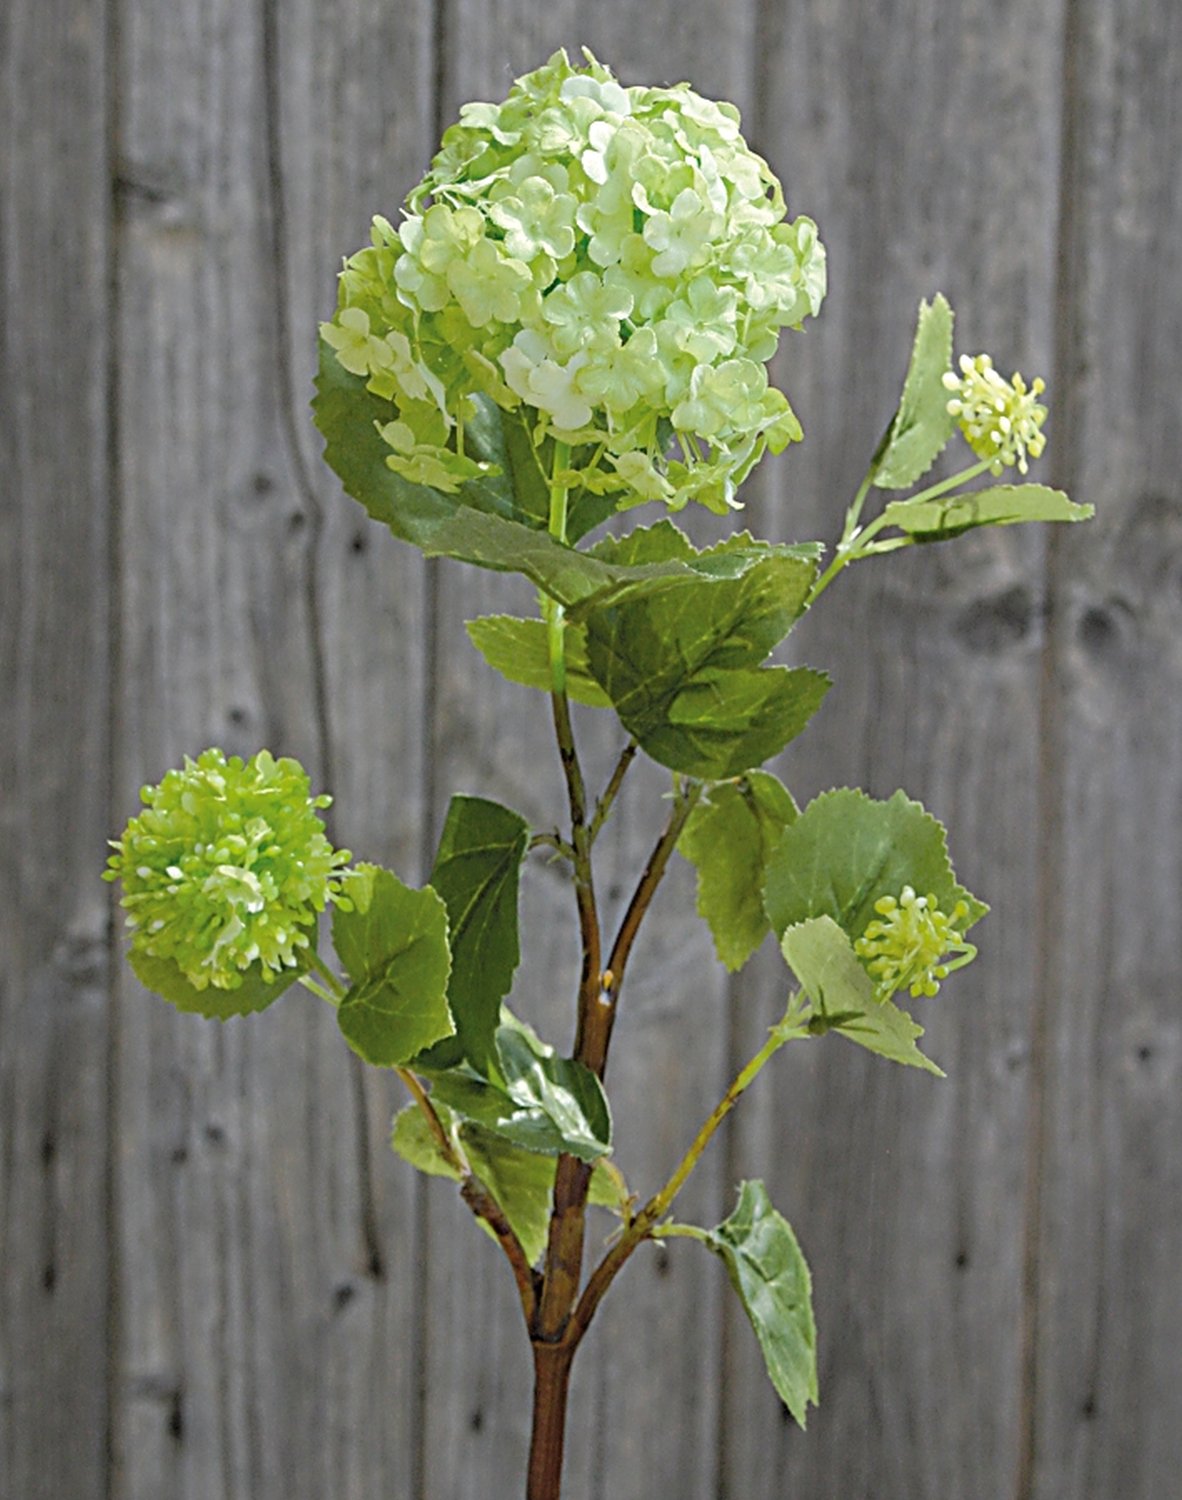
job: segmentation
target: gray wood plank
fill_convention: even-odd
[[[213,4],[196,9],[149,3],[127,13],[118,63],[123,92],[119,314],[124,629],[119,698],[119,813],[132,810],[132,788],[210,741],[247,754],[262,745],[303,758],[318,784],[339,767],[337,834],[377,857],[416,857],[418,840],[418,731],[396,719],[393,740],[353,753],[354,737],[369,738],[389,673],[416,694],[422,675],[399,610],[414,603],[417,571],[353,548],[356,519],[328,476],[311,477],[314,446],[303,401],[314,358],[316,317],[331,308],[339,253],[367,222],[365,174],[389,151],[415,145],[376,104],[380,84],[411,100],[420,59],[379,7],[336,8],[332,28],[311,9]],[[392,1354],[413,1319],[418,1242],[412,1195],[374,1164],[388,1106],[363,1090],[326,1009],[297,989],[267,1016],[215,1025],[172,1013],[124,978],[120,1023],[119,1189],[122,1255],[116,1496],[287,1497],[407,1493],[413,1468],[415,1373]],[[355,629],[348,610],[362,575],[381,571],[373,608],[384,629]]]
[[[1017,529],[877,562],[842,579],[798,631],[796,654],[833,672],[835,687],[814,725],[785,758],[785,777],[799,796],[848,781],[884,796],[901,784],[947,821],[960,875],[993,903],[977,967],[921,1011],[932,1053],[949,1071],[945,1082],[889,1066],[833,1039],[791,1051],[737,1129],[732,1151],[746,1174],[765,1173],[774,1200],[796,1226],[814,1270],[820,1343],[821,1406],[804,1435],[782,1421],[749,1332],[730,1306],[725,1355],[722,1495],[754,1499],[832,1493],[854,1500],[995,1499],[1011,1486],[1017,1447],[1023,1233],[1023,1170],[1036,951],[1038,749],[1045,537]],[[949,6],[916,1],[875,16],[823,4],[765,10],[761,44],[764,151],[785,177],[790,207],[815,216],[830,252],[831,295],[817,325],[787,339],[781,371],[807,432],[804,447],[781,460],[775,478],[777,524],[783,536],[832,538],[898,391],[918,298],[942,288],[959,310],[958,350],[991,349],[1003,368],[1047,372],[1053,345],[1055,218],[1047,187],[1055,178],[1060,94],[1056,7],[1006,12],[968,0]],[[751,1021],[736,1050],[747,1055],[783,1001],[783,974],[773,953],[741,985]]]
[[[1050,656],[1055,710],[1046,747],[1045,1082],[1038,1236],[1032,1243],[1029,1393],[1033,1406],[1018,1494],[1025,1497],[1119,1496],[1142,1500],[1172,1491],[1182,1462],[1182,1089],[1182,995],[1174,936],[1182,909],[1182,769],[1182,447],[1176,401],[1182,353],[1182,212],[1176,187],[1182,139],[1182,15],[1168,2],[1127,7],[1088,3],[1073,8],[1067,56],[1073,85],[1065,148],[1061,327],[1057,385],[1070,401],[1058,472],[1098,510],[1093,524],[1058,540],[1052,562],[1056,588]]]
[[[639,1255],[614,1289],[575,1366],[564,1491],[574,1500],[635,1500],[665,1491],[692,1500],[712,1494],[718,1382],[714,1333],[722,1289],[720,1269],[710,1257]],[[445,1500],[521,1492],[528,1440],[530,1365],[512,1285],[494,1248],[475,1243],[471,1227],[433,1190],[427,1496]],[[725,986],[694,913],[688,870],[674,870],[630,975],[609,1070],[620,1162],[638,1193],[658,1187],[725,1086]],[[627,82],[671,82],[687,76],[705,93],[745,99],[750,55],[749,6],[696,8],[650,5],[639,27],[634,6],[612,3],[578,11],[570,2],[548,7],[467,0],[451,14],[445,56],[444,120],[467,98],[502,98],[514,76],[540,63],[562,44],[574,55],[584,41]],[[520,583],[444,569],[439,573],[438,807],[451,789],[480,790],[519,808],[543,827],[552,826],[565,807],[547,708],[541,697],[493,678],[463,638],[462,620],[496,610],[533,611],[532,595]],[[569,1045],[577,970],[573,900],[556,873],[539,860],[530,869],[523,900],[529,941],[513,1002],[561,1046]],[[618,919],[663,817],[664,773],[638,769],[599,847],[597,868],[609,924]],[[601,787],[623,742],[609,719],[588,713],[577,722],[589,783]],[[720,1157],[706,1164],[686,1199],[686,1213],[714,1222],[722,1199]],[[611,1222],[596,1216],[587,1250],[596,1254]],[[686,1023],[695,1027],[695,1045],[685,1046]]]
[[[0,277],[5,305],[0,317],[0,471],[5,492],[0,511],[0,818],[5,850],[0,872],[0,1262],[0,1493],[40,1500],[65,1494],[91,1500],[105,1495],[108,1380],[106,1362],[108,1023],[107,897],[99,878],[105,856],[108,726],[105,706],[109,672],[108,516],[111,497],[107,436],[109,220],[106,184],[106,8],[78,0],[17,0],[0,14]]]

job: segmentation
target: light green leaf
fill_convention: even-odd
[[[918,1067],[942,1077],[944,1072],[920,1051],[916,1044],[924,1029],[892,1001],[875,1001],[873,982],[858,959],[848,936],[830,916],[820,916],[788,928],[782,939],[782,953],[811,1001],[809,1008],[796,1016],[814,1036],[834,1030],[869,1050],[898,1063]]]
[[[763,771],[752,771],[738,781],[716,785],[694,806],[677,848],[697,869],[697,911],[708,922],[719,958],[732,971],[742,968],[770,929],[762,903],[767,860],[784,829],[797,818],[797,808],[789,792],[773,774]]]
[[[445,1128],[460,1147],[476,1175],[503,1210],[531,1265],[539,1261],[545,1249],[557,1164],[556,1157],[540,1155],[515,1147],[499,1137],[462,1122],[438,1100],[434,1105]],[[410,1105],[395,1117],[391,1142],[394,1151],[419,1171],[459,1181],[459,1174],[443,1154],[419,1107]],[[592,1171],[589,1201],[598,1206],[619,1209],[621,1193],[602,1161]],[[496,1237],[484,1221],[479,1221],[492,1238]]]
[[[947,412],[948,392],[943,386],[943,376],[951,368],[953,313],[943,294],[937,294],[930,305],[925,300],[920,303],[915,341],[898,411],[873,467],[873,483],[883,489],[909,488],[926,472],[945,447],[954,429],[954,418]]]
[[[695,1230],[694,1234],[723,1260],[762,1350],[767,1371],[777,1393],[801,1428],[806,1427],[807,1407],[818,1403],[815,1326],[809,1268],[789,1223],[774,1209],[762,1181],[745,1181],[740,1185],[739,1200],[734,1212],[713,1231]]]
[[[803,728],[818,707],[830,683],[824,675],[805,668],[763,667],[759,665],[799,618],[815,568],[814,560],[775,552],[746,562],[741,575],[673,580],[625,592],[584,611],[589,669],[611,700],[624,726],[653,758],[675,770],[719,781],[744,772],[778,752]],[[734,567],[742,553],[722,551],[714,556],[719,566]],[[670,540],[680,535],[671,527],[652,529]]]
[[[350,1046],[366,1061],[378,1066],[398,1066],[455,1029],[446,998],[450,962],[446,907],[432,889],[415,890],[403,884],[392,872],[373,865],[359,865],[349,872],[346,889],[354,907],[350,912],[337,905],[333,914],[333,942],[338,956],[353,983],[337,1010],[339,1026]]]
[[[276,974],[270,984],[264,980],[262,963],[256,963],[244,972],[242,985],[232,990],[224,990],[211,986],[198,991],[173,959],[154,957],[132,947],[128,953],[128,960],[140,983],[181,1011],[220,1020],[261,1011],[273,1003],[309,969],[306,962]]]
[[[841,789],[819,795],[784,832],[769,861],[764,906],[775,933],[781,937],[788,927],[818,916],[829,915],[853,941],[861,936],[873,915],[874,903],[884,895],[897,897],[907,884],[922,895],[933,894],[940,909],[950,914],[960,899],[969,907],[966,930],[989,909],[957,883],[948,857],[945,828],[920,805],[899,791],[886,801],[875,800],[859,790]]]
[[[444,556],[489,569],[521,574],[570,610],[581,603],[664,578],[698,576],[698,562],[673,560],[628,567],[559,543],[540,528],[536,497],[525,488],[523,502],[516,502],[502,474],[464,485],[454,496],[408,481],[385,464],[389,449],[374,425],[390,421],[391,404],[368,391],[363,379],[344,370],[331,347],[321,340],[314,412],[316,425],[326,440],[325,458],[348,492],[376,520],[429,556]],[[498,411],[482,406],[482,420],[491,425],[505,420]],[[514,472],[522,466],[512,439],[506,442]],[[480,451],[493,452],[495,445],[487,436]]]
[[[520,868],[528,845],[529,826],[521,816],[493,801],[477,797],[452,797],[429,883],[442,899],[448,912],[452,967],[447,996],[456,1027],[456,1040],[423,1060],[439,1067],[465,1057],[485,1076],[495,1065],[495,1035],[500,1019],[501,1001],[508,992],[520,957],[518,933],[518,895]]]
[[[544,621],[506,616],[486,616],[467,622],[466,629],[473,644],[491,667],[507,679],[548,693],[551,688],[548,631]],[[573,621],[568,621],[564,632],[567,693],[574,700],[596,708],[610,707],[610,700],[591,675],[587,664],[585,631]]]
[[[951,495],[942,499],[894,501],[886,506],[884,514],[891,525],[921,541],[946,540],[978,526],[1015,524],[1025,522],[1074,522],[1089,519],[1094,513],[1094,506],[1072,502],[1064,492],[1037,484],[998,485],[982,490]]]

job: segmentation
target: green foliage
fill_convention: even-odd
[[[957,493],[940,499],[893,501],[885,507],[884,516],[888,524],[922,542],[948,540],[978,526],[1015,524],[1025,522],[1074,522],[1090,519],[1095,507],[1073,503],[1064,492],[1036,484],[994,486],[983,490]]]
[[[805,1428],[808,1405],[818,1405],[816,1338],[809,1269],[791,1226],[773,1207],[762,1181],[744,1181],[740,1186],[737,1207],[714,1231],[683,1226],[722,1258],[759,1343],[772,1384],[798,1425]]]
[[[897,897],[905,886],[934,895],[940,908],[950,913],[960,900],[966,903],[965,931],[989,909],[956,882],[948,856],[945,830],[937,820],[901,791],[881,802],[858,790],[840,789],[817,796],[785,832],[770,859],[764,904],[774,932],[781,938],[787,928],[817,916],[831,916],[852,941],[860,938],[874,915],[874,904],[884,896]]]
[[[917,1048],[924,1029],[892,1001],[876,998],[872,980],[856,955],[849,937],[829,915],[809,919],[786,929],[780,944],[785,958],[811,1003],[794,1009],[790,1019],[805,1026],[813,1036],[834,1030],[865,1048],[888,1059],[944,1076],[941,1070]]]
[[[487,1076],[495,1072],[497,1031],[503,998],[509,991],[520,957],[518,933],[518,901],[520,869],[528,844],[529,825],[516,813],[488,799],[457,795],[451,801],[429,883],[442,899],[447,909],[452,965],[447,996],[456,1031],[455,1042],[435,1050],[424,1060],[439,1068],[465,1057],[477,1072]]]
[[[473,644],[490,666],[508,680],[549,693],[552,685],[547,626],[543,620],[505,616],[486,616],[467,622],[466,629]],[[564,631],[567,694],[575,701],[597,708],[610,707],[610,701],[591,675],[587,662],[585,631],[574,622],[568,622]]]
[[[611,556],[647,562],[693,560],[700,571],[708,567],[714,575],[651,580],[577,612],[586,627],[588,665],[624,724],[650,756],[673,769],[714,781],[736,776],[776,754],[806,725],[830,686],[826,676],[806,668],[764,667],[760,665],[799,617],[816,568],[812,556],[793,549],[760,546],[744,536],[696,557],[685,538],[669,522],[611,545]]]
[[[241,974],[241,981],[235,988],[225,989],[209,986],[203,989],[196,988],[174,960],[150,955],[132,947],[128,953],[128,962],[142,985],[181,1011],[221,1020],[265,1010],[307,971],[307,954],[301,953],[297,965],[268,980],[261,965],[257,963]]]
[[[347,890],[353,909],[336,908],[333,923],[333,946],[353,983],[338,1007],[338,1024],[349,1045],[368,1063],[385,1067],[401,1065],[455,1029],[446,999],[450,963],[446,907],[433,889],[415,890],[403,884],[393,873],[375,865],[360,865],[348,873]]]
[[[436,1098],[433,1103],[445,1128],[471,1166],[473,1172],[503,1210],[531,1265],[539,1261],[545,1249],[557,1163],[557,1159],[514,1146],[504,1139],[462,1120]],[[441,1150],[419,1107],[410,1105],[395,1117],[391,1142],[394,1151],[419,1171],[459,1181],[460,1175]],[[616,1209],[619,1205],[619,1188],[602,1161],[592,1171],[589,1200],[593,1205]],[[480,1221],[492,1238],[496,1237],[486,1223]]]
[[[429,556],[444,556],[492,570],[521,574],[578,616],[578,606],[600,603],[624,591],[670,579],[730,575],[743,570],[752,554],[796,557],[803,565],[819,555],[816,545],[773,548],[744,537],[699,555],[686,543],[683,555],[645,558],[633,565],[606,552],[601,556],[558,543],[542,528],[528,467],[515,463],[513,499],[490,476],[450,494],[408,480],[386,467],[387,448],[374,424],[382,419],[383,402],[337,362],[331,349],[322,342],[314,419],[326,442],[324,457],[347,491],[376,520]],[[512,424],[513,418],[486,406],[482,417],[489,427]]]
[[[789,792],[771,772],[752,770],[737,781],[715,785],[692,810],[677,848],[697,869],[697,910],[709,925],[719,959],[732,971],[742,968],[770,929],[762,901],[768,859],[785,828],[797,818],[797,808]]]
[[[942,381],[952,361],[953,312],[943,294],[937,294],[931,304],[921,300],[913,349],[898,410],[871,469],[875,486],[886,489],[908,489],[928,470],[945,447],[954,429],[954,419],[947,410],[948,392]]]
[[[611,1152],[611,1118],[606,1095],[594,1073],[583,1064],[556,1056],[552,1050],[511,1018],[496,1031],[496,1061],[485,1074],[464,1063],[440,1069],[416,1064],[431,1079],[433,1095],[462,1119],[527,1150],[549,1155],[567,1152],[589,1162]]]

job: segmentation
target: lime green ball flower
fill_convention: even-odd
[[[152,957],[174,961],[195,988],[238,989],[247,970],[258,964],[265,982],[300,963],[300,951],[311,946],[309,931],[329,901],[342,901],[340,869],[352,855],[331,849],[318,813],[332,801],[328,796],[311,797],[308,777],[297,761],[260,751],[246,762],[213,747],[140,792],[145,810],[130,820],[107,865],[106,879],[121,881],[132,947]]]
[[[976,948],[965,942],[959,927],[969,916],[967,903],[958,900],[950,916],[939,910],[934,896],[917,896],[913,888],[906,885],[898,899],[888,895],[876,901],[874,909],[882,920],[872,920],[855,944],[855,950],[877,982],[877,995],[882,999],[907,986],[912,997],[936,995],[941,981],[975,957]]]
[[[733,503],[736,484],[762,455],[801,435],[784,396],[768,387],[766,368],[782,331],[817,313],[825,290],[825,253],[811,220],[788,221],[781,185],[743,139],[737,110],[702,98],[684,83],[672,88],[624,87],[591,54],[580,68],[559,51],[543,67],[519,79],[503,102],[465,105],[423,180],[410,193],[398,233],[379,217],[370,246],[348,259],[340,280],[338,311],[323,333],[342,365],[391,406],[379,428],[393,429],[398,441],[390,463],[408,478],[459,474],[436,449],[462,456],[465,419],[482,403],[494,402],[523,426],[536,449],[550,439],[570,446],[570,481],[598,493],[618,492],[620,508],[656,497],[677,508],[692,497],[722,513]]]
[[[1041,430],[1048,410],[1036,400],[1045,391],[1045,382],[1037,377],[1028,388],[1021,374],[1015,373],[1008,383],[996,372],[987,353],[972,358],[963,355],[959,360],[960,376],[949,370],[942,379],[946,389],[953,393],[947,404],[948,413],[956,418],[966,441],[979,458],[990,461],[993,474],[1000,474],[1005,467],[1016,465],[1022,475],[1028,472],[1027,452],[1035,459],[1042,454],[1046,440]]]

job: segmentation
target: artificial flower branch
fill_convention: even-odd
[[[246,759],[212,748],[145,788],[106,871],[122,883],[132,965],[142,984],[183,1010],[221,1021],[261,1012],[298,984],[332,1006],[343,1039],[366,1063],[397,1073],[413,1100],[394,1120],[391,1146],[416,1169],[450,1179],[511,1264],[536,1369],[526,1500],[559,1500],[571,1362],[609,1285],[645,1239],[693,1237],[724,1260],[780,1398],[801,1426],[818,1397],[810,1275],[797,1238],[758,1180],[741,1182],[734,1211],[714,1229],[671,1221],[673,1202],[737,1101],[787,1040],[833,1034],[895,1063],[940,1074],[905,1003],[928,1000],[977,953],[966,934],[987,908],[956,881],[941,824],[901,791],[882,801],[843,787],[800,806],[767,764],[808,726],[830,684],[816,669],[768,664],[771,654],[850,562],[992,525],[1085,519],[1091,510],[1036,482],[961,488],[985,473],[1026,472],[1045,447],[1042,380],[1003,379],[987,355],[953,357],[953,313],[942,295],[922,304],[901,395],[826,567],[819,543],[772,544],[743,531],[700,551],[671,520],[606,530],[646,504],[674,514],[693,502],[726,517],[759,458],[801,440],[800,424],[768,373],[781,333],[817,315],[826,290],[825,252],[811,219],[789,219],[780,182],[743,139],[738,111],[689,88],[624,87],[590,55],[578,68],[562,53],[516,82],[504,102],[466,104],[396,226],[375,216],[370,245],[345,260],[335,315],[323,325],[315,413],[330,467],[375,520],[427,555],[524,577],[541,595],[541,619],[499,615],[468,622],[470,639],[495,672],[549,698],[570,830],[534,831],[519,813],[481,796],[453,795],[428,881],[419,888],[330,844],[305,770],[264,750]],[[636,943],[675,851],[695,868],[698,908],[726,970],[740,970],[771,933],[798,988],[785,1016],[709,1114],[670,1177],[639,1209],[618,1168],[605,1080],[613,1024]],[[519,883],[528,850],[550,848],[572,880],[581,956],[571,1053],[557,1051],[509,1008],[519,961]],[[592,853],[633,761],[643,754],[673,774],[673,796],[605,958]],[[626,743],[592,808],[576,743],[571,701],[617,716]],[[584,1282],[584,1246],[594,1205],[623,1220]],[[951,478],[917,488],[958,430],[976,460]],[[328,910],[342,981],[316,950],[317,923]],[[894,496],[864,525],[871,491]]]

